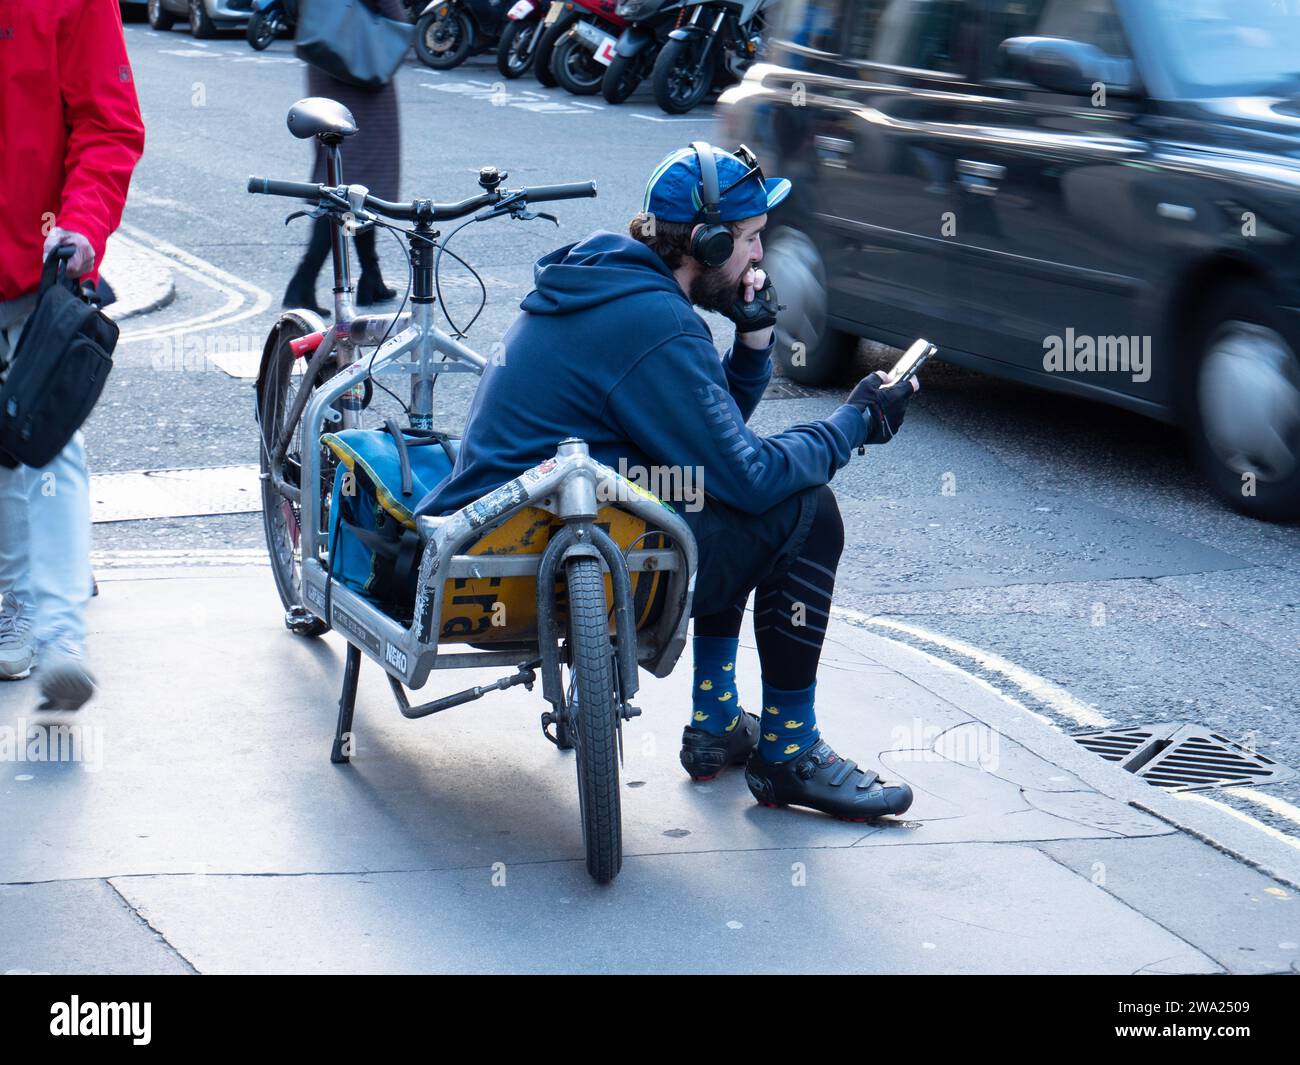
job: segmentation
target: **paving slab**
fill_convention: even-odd
[[[99,880],[0,886],[0,974],[74,973],[91,974],[120,974],[142,972],[169,974],[194,973],[194,969],[139,915],[109,883]]]
[[[1202,951],[1227,971],[1241,974],[1300,973],[1300,892],[1262,880],[1246,866],[1219,852],[1206,853],[1204,845],[1185,835],[1177,835],[1120,842],[1104,840],[1046,842],[1037,848],[1178,936],[1195,940]]]
[[[636,973],[1051,973],[1220,972],[1222,968],[1190,945],[1028,846],[974,845],[866,851],[815,847],[630,857],[613,886],[603,888],[588,879],[580,861],[514,865],[493,869],[319,877],[207,877],[199,886],[185,876],[117,879],[113,883],[200,971],[220,973],[317,972]],[[1094,933],[1076,937],[1078,926]]]

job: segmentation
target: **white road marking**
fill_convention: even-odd
[[[1300,826],[1300,808],[1274,795],[1246,787],[1232,787],[1223,789],[1226,793],[1236,796],[1265,807],[1274,813]]]
[[[1202,794],[1195,792],[1172,792],[1173,796],[1184,801],[1191,801],[1212,807],[1245,823],[1274,839],[1300,851],[1300,840],[1266,824],[1229,805],[1215,801]]]
[[[900,641],[891,641],[899,643],[911,652],[920,656],[933,666],[944,671],[957,674],[1041,723],[1060,732],[1056,723],[1026,706],[1008,693],[998,688],[984,679],[961,668],[953,663]],[[832,606],[831,615],[856,624],[864,625],[871,621],[868,616],[855,611]]]
[[[632,113],[631,118],[664,123],[680,122],[703,121],[711,121],[713,116],[707,113],[699,116],[689,116],[667,117],[644,115]]]
[[[227,326],[263,313],[271,305],[272,295],[261,288],[132,225],[123,223],[119,231],[166,259],[172,268],[216,290],[225,297],[225,302],[217,308],[167,326],[124,330],[119,337],[120,342],[164,339],[183,336],[201,327],[206,330]]]
[[[512,93],[506,92],[502,82],[491,84],[475,81],[462,81],[442,84],[421,82],[420,86],[437,91],[455,94],[490,103],[494,106],[505,106],[541,114],[588,114],[585,108],[593,105],[579,105],[574,102],[565,103],[554,100],[538,99],[521,100],[514,98],[523,95],[536,98],[539,94],[523,90],[516,90]]]
[[[1079,724],[1094,728],[1105,728],[1113,723],[1093,707],[1080,701],[1064,689],[1000,656],[960,640],[941,635],[911,624],[884,617],[871,616],[836,608],[836,612],[866,625],[898,631],[972,660],[985,669],[1003,676],[1017,687],[1061,715]]]

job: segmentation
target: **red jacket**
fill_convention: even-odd
[[[132,171],[144,148],[144,129],[124,40],[118,0],[0,0],[0,220],[0,300],[9,300],[38,288],[44,239],[54,225],[86,235],[95,251],[97,267],[102,261],[107,238],[119,225]]]

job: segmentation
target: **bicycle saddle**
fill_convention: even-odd
[[[305,139],[323,134],[345,137],[355,134],[358,128],[351,112],[337,101],[322,97],[310,97],[298,101],[289,110],[286,121],[289,130],[296,138]]]

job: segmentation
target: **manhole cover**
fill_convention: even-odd
[[[1102,730],[1077,734],[1073,738],[1085,748],[1160,787],[1173,791],[1281,782],[1296,775],[1295,770],[1285,767],[1239,743],[1203,727],[1184,723],[1167,723],[1127,728]]]

